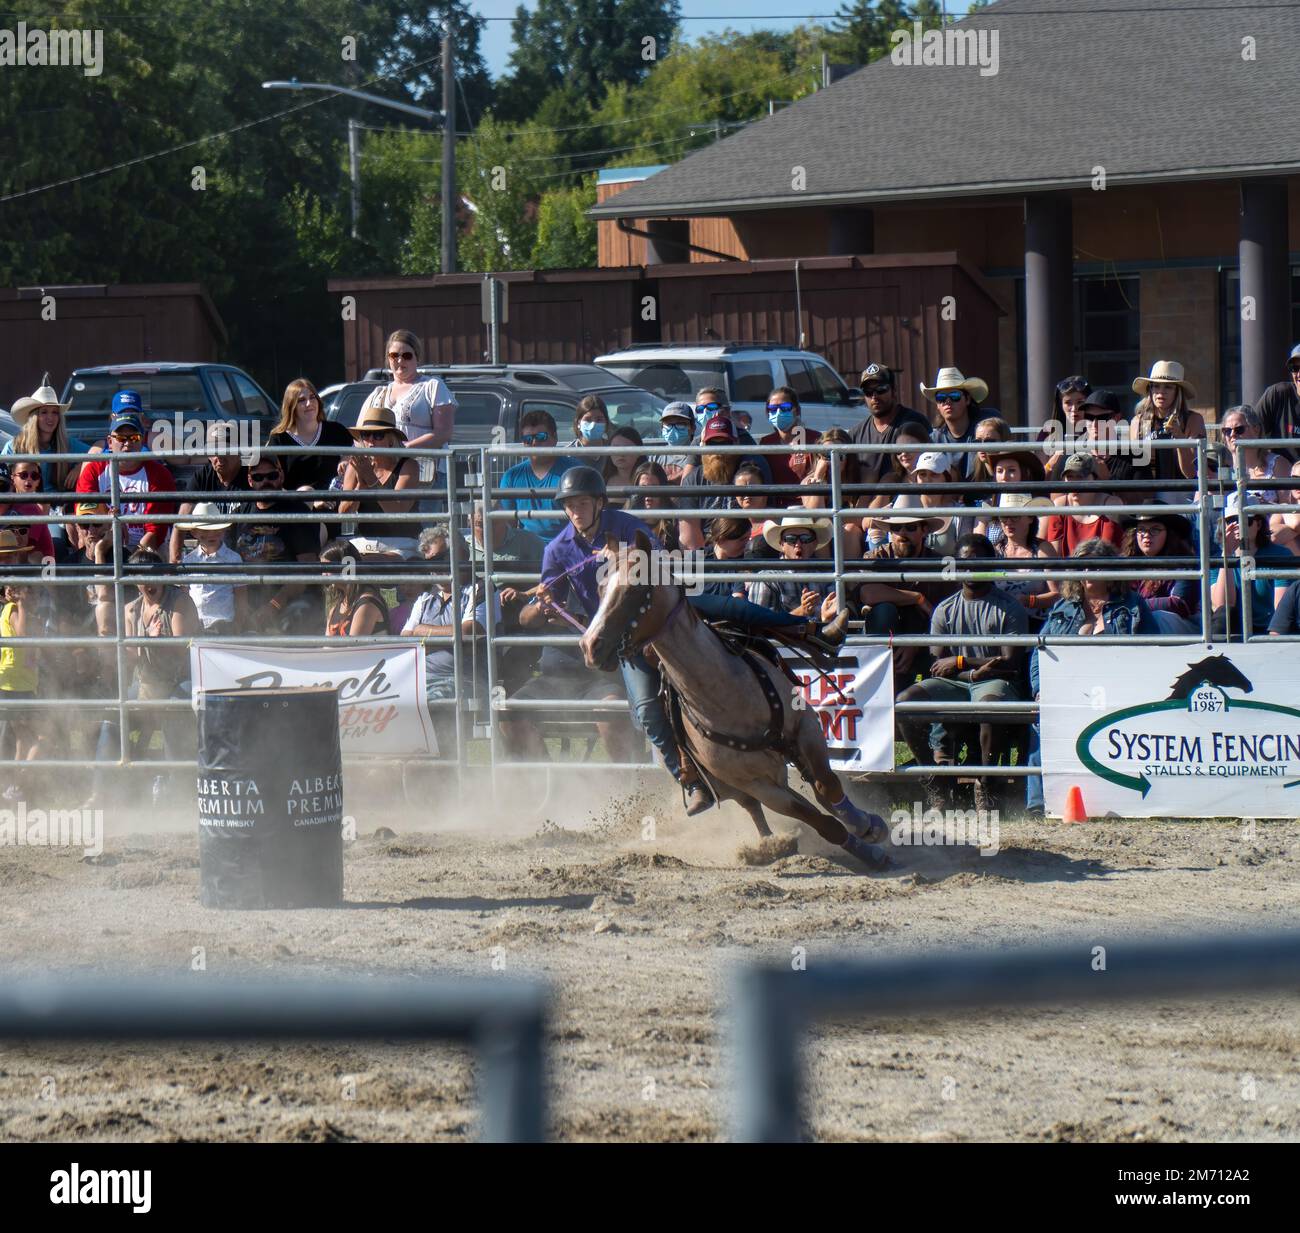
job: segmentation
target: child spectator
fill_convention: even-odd
[[[242,565],[242,557],[225,542],[226,533],[233,523],[221,520],[219,508],[211,502],[198,502],[193,509],[194,521],[181,524],[182,528],[191,532],[196,543],[195,548],[182,554],[182,563],[203,574],[212,565]],[[233,634],[244,628],[247,614],[246,587],[223,583],[193,583],[188,588],[204,633],[214,635]]]

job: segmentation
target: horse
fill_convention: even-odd
[[[887,834],[883,820],[852,805],[830,763],[821,723],[813,709],[795,702],[794,686],[779,666],[760,656],[731,653],[717,634],[691,609],[681,584],[651,580],[652,542],[640,531],[631,547],[607,537],[599,606],[579,644],[588,668],[613,670],[619,655],[650,651],[658,659],[660,670],[681,700],[681,729],[692,757],[711,782],[719,800],[735,800],[750,816],[761,838],[771,837],[763,806],[807,824],[826,842],[843,847],[877,872],[893,865],[885,849],[875,842]],[[793,761],[811,785],[822,810],[789,786],[787,763]]]
[[[1253,685],[1225,655],[1219,654],[1201,660],[1191,665],[1173,682],[1168,700],[1188,698],[1201,684],[1206,683],[1224,688],[1236,688],[1247,694],[1253,692]]]

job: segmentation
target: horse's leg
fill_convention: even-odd
[[[772,832],[767,823],[760,801],[746,794],[737,794],[735,799],[748,814],[755,825],[761,838],[771,837]]]
[[[826,842],[844,849],[874,870],[879,871],[890,867],[891,861],[884,849],[855,835],[835,818],[822,813],[789,787],[766,780],[750,781],[747,791],[774,811],[797,819],[813,828]]]
[[[797,733],[797,742],[805,773],[811,775],[811,785],[819,804],[856,834],[874,841],[883,839],[887,833],[884,820],[878,815],[861,810],[850,800],[841,781],[830,765],[829,755],[818,719],[806,712]]]

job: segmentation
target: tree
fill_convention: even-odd
[[[485,20],[470,12],[464,0],[444,0],[440,3],[420,7],[413,14],[398,14],[392,33],[388,35],[383,67],[385,73],[400,79],[409,98],[420,105],[440,110],[442,105],[440,57],[444,23],[450,22],[452,30],[453,60],[457,82],[457,128],[461,131],[471,131],[479,116],[492,105],[493,85],[479,48]]]
[[[576,187],[550,189],[544,193],[538,207],[537,236],[531,259],[532,268],[582,268],[595,266],[597,258],[597,226],[585,213],[596,202],[596,177],[591,175]]]
[[[832,61],[842,64],[865,65],[888,54],[892,47],[889,36],[893,31],[904,28],[910,29],[916,19],[927,29],[938,26],[942,20],[942,10],[936,0],[922,0],[909,4],[901,0],[853,0],[839,10],[826,41],[825,50]]]
[[[545,96],[564,83],[589,103],[597,104],[609,84],[639,82],[670,49],[679,16],[678,0],[539,0],[533,13],[519,6],[512,24],[513,46],[509,62],[509,75],[498,91],[498,113],[504,118],[522,120],[532,116]]]

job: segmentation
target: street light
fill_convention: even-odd
[[[445,236],[448,211],[454,219],[454,116],[449,124],[446,112],[431,110],[348,87],[323,83],[307,83],[291,80],[262,82],[263,89],[302,90],[317,90],[350,97],[385,108],[427,120],[439,120],[444,122],[444,141],[442,201]],[[358,238],[360,203],[360,180],[359,123],[350,116],[348,123],[349,164],[351,197],[352,237]],[[443,273],[454,272],[454,249],[448,258],[447,244],[443,246]],[[444,100],[447,95],[444,82]]]

